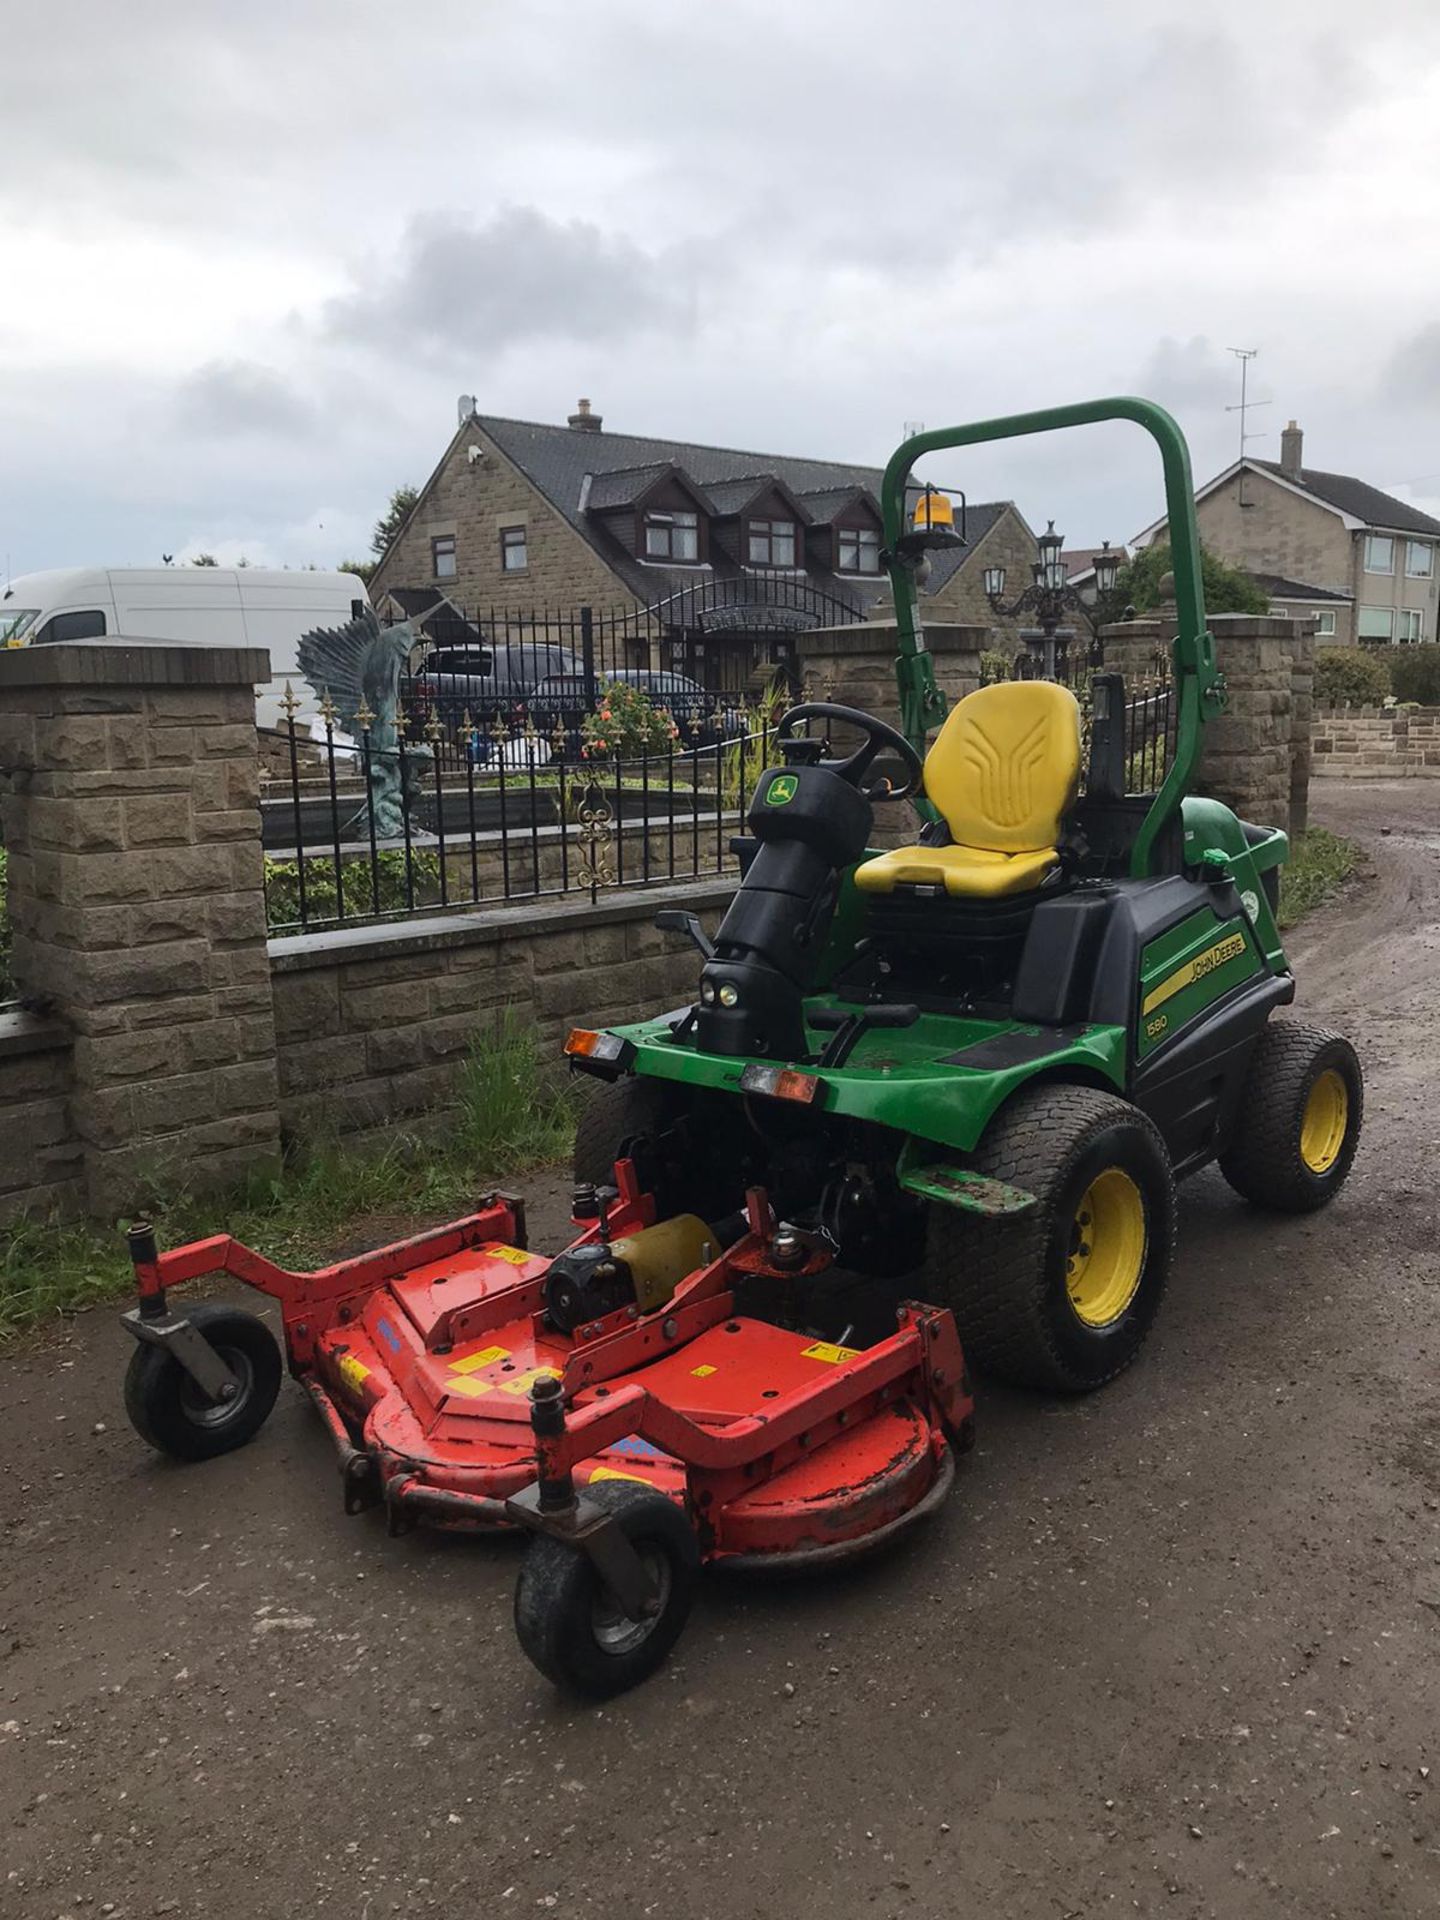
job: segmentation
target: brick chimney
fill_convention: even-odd
[[[582,397],[577,404],[577,411],[567,418],[567,424],[571,429],[579,431],[600,432],[602,428],[602,416],[592,413],[590,399]]]
[[[1292,418],[1281,434],[1280,466],[1284,476],[1298,484],[1302,476],[1303,432]]]

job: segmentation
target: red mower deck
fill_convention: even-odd
[[[157,1446],[196,1459],[248,1440],[273,1405],[245,1422],[232,1412],[265,1372],[264,1356],[237,1310],[201,1307],[186,1319],[172,1313],[166,1292],[208,1273],[229,1272],[281,1304],[289,1368],[310,1393],[337,1445],[349,1511],[384,1502],[395,1532],[419,1521],[472,1531],[521,1525],[538,1535],[517,1596],[517,1624],[527,1651],[551,1675],[580,1692],[609,1693],[650,1671],[683,1625],[691,1560],[776,1570],[817,1565],[872,1549],[935,1508],[954,1476],[950,1440],[967,1441],[974,1407],[951,1314],[919,1305],[899,1308],[897,1332],[863,1351],[835,1345],[739,1308],[736,1291],[782,1290],[829,1265],[825,1251],[783,1242],[762,1192],[750,1194],[747,1228],[733,1245],[686,1273],[652,1312],[631,1302],[561,1333],[545,1304],[551,1259],[526,1250],[523,1206],[504,1194],[454,1224],[312,1273],[289,1273],[226,1235],[160,1254],[146,1228],[131,1232],[140,1302],[124,1321],[139,1343],[131,1371],[167,1384],[180,1412],[126,1390],[137,1428]],[[616,1202],[568,1248],[607,1248],[653,1225],[654,1203],[620,1162]],[[555,1639],[592,1641],[575,1661]]]

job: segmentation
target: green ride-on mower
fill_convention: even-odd
[[[571,1064],[603,1079],[579,1126],[576,1177],[602,1182],[617,1155],[631,1154],[667,1209],[720,1217],[758,1183],[784,1218],[827,1244],[843,1269],[904,1279],[907,1293],[952,1310],[967,1357],[993,1376],[1055,1392],[1097,1388],[1134,1358],[1156,1314],[1172,1260],[1176,1179],[1214,1160],[1232,1187],[1257,1206],[1295,1213],[1323,1206],[1345,1181],[1359,1138],[1363,1082],[1350,1042],[1317,1026],[1270,1018],[1296,991],[1274,918],[1287,837],[1190,791],[1207,722],[1224,709],[1224,686],[1205,621],[1188,452],[1177,424],[1154,404],[1123,397],[920,434],[898,447],[883,477],[885,537],[898,626],[901,729],[829,702],[792,708],[777,729],[782,763],[759,776],[742,842],[743,881],[711,944],[691,915],[672,915],[704,955],[697,1004],[660,1018],[570,1038]],[[1119,675],[1094,676],[1088,765],[1082,767],[1082,709],[1067,687],[1034,678],[981,687],[946,712],[916,611],[926,548],[956,539],[948,498],[912,484],[913,463],[933,451],[1116,419],[1145,427],[1162,453],[1174,572],[1173,735],[1158,792],[1127,793],[1126,697]],[[924,822],[917,845],[867,852],[875,806],[913,797]],[[841,758],[809,728],[858,733],[861,744]],[[880,754],[903,769],[899,781],[874,776]]]
[[[163,1252],[145,1222],[128,1230],[137,1286],[125,1404],[138,1433],[162,1454],[197,1463],[246,1444],[277,1402],[283,1355],[262,1320],[224,1300],[177,1308],[177,1290],[211,1274],[237,1277],[279,1306],[286,1362],[331,1434],[348,1512],[383,1506],[395,1533],[417,1524],[531,1534],[514,1595],[517,1637],[536,1667],[575,1694],[606,1697],[654,1672],[683,1627],[701,1564],[816,1570],[873,1550],[938,1508],[974,1428],[969,1359],[1007,1379],[1060,1392],[1095,1388],[1132,1360],[1155,1316],[1173,1253],[1176,1177],[1216,1158],[1230,1183],[1258,1205],[1299,1212],[1328,1202],[1348,1174],[1362,1121],[1360,1068],[1344,1038],[1270,1016],[1295,993],[1273,914],[1286,837],[1188,792],[1205,725],[1224,702],[1203,610],[1187,451],[1174,421],[1149,404],[1122,398],[913,437],[889,461],[882,504],[899,631],[900,729],[843,706],[800,704],[779,725],[780,760],[756,781],[741,882],[712,946],[691,914],[666,914],[704,953],[697,1002],[649,1021],[568,1036],[571,1066],[598,1078],[576,1138],[575,1239],[553,1257],[529,1249],[522,1202],[492,1193],[467,1217],[309,1273],[290,1272],[225,1234]],[[946,713],[917,621],[917,579],[929,546],[955,535],[947,496],[927,489],[909,512],[911,466],[931,450],[1115,418],[1147,427],[1163,454],[1178,607],[1174,740],[1158,793],[1127,793],[1127,702],[1118,675],[1094,676],[1088,766],[1082,769],[1082,709],[1066,687],[1031,679],[981,688]],[[888,1297],[889,1331],[853,1347],[840,1315],[850,1272]],[[871,853],[873,807],[914,796],[925,824],[915,845]]]

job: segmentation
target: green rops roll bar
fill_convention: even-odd
[[[1198,760],[1204,723],[1224,709],[1224,684],[1216,663],[1213,637],[1206,628],[1199,548],[1188,448],[1177,422],[1164,409],[1139,398],[1121,396],[921,433],[905,441],[892,456],[885,470],[882,493],[885,539],[900,641],[896,667],[903,733],[923,753],[927,733],[944,721],[948,704],[937,686],[919,622],[915,561],[901,549],[906,527],[906,486],[915,462],[929,452],[1113,420],[1128,419],[1143,427],[1157,443],[1162,457],[1177,612],[1173,659],[1178,698],[1175,756],[1140,829],[1130,865],[1134,877],[1148,875],[1154,841],[1181,804]]]

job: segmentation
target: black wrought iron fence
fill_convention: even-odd
[[[661,745],[575,761],[550,754],[538,732],[505,733],[488,760],[435,752],[436,741],[402,732],[394,747],[379,747],[368,731],[351,738],[330,723],[310,737],[293,725],[264,736],[262,814],[268,922],[272,933],[289,933],[480,905],[581,895],[595,901],[601,890],[739,873],[732,841],[741,833],[756,779],[773,755],[774,729],[765,721],[730,736],[678,723]]]
[[[402,685],[402,703],[414,729],[437,725],[436,755],[453,761],[477,752],[482,766],[490,757],[490,736],[498,724],[511,732],[533,728],[559,757],[578,759],[585,742],[585,724],[616,686],[698,724],[717,720],[732,735],[743,730],[743,711],[773,690],[795,692],[803,672],[800,636],[812,628],[855,620],[862,613],[858,604],[803,580],[743,575],[686,585],[643,608],[447,609],[443,625],[427,622],[426,639]]]
[[[1111,777],[1124,793],[1143,795],[1157,791],[1173,759],[1176,716],[1168,649],[1158,646],[1151,657],[1124,677],[1124,698],[1115,719],[1121,744]],[[1034,644],[982,654],[981,684],[994,684],[1010,680],[1044,678],[1069,687],[1080,705],[1082,732],[1082,791],[1092,778],[1095,714],[1094,682],[1099,674],[1112,672],[1104,664],[1102,644],[1085,635],[1057,635],[1051,650]],[[1105,759],[1112,760],[1107,744]]]

